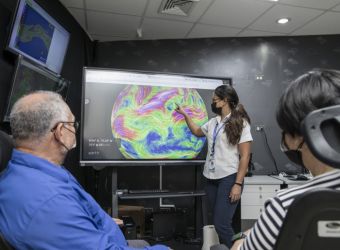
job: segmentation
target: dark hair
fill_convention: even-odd
[[[340,71],[336,70],[319,69],[315,69],[299,77],[291,83],[289,87],[285,90],[280,99],[279,102],[276,115],[277,122],[282,130],[292,135],[301,135],[301,123],[306,116],[311,112],[318,109],[338,104],[340,104]]]
[[[239,142],[244,126],[244,118],[250,124],[250,119],[247,113],[242,104],[239,103],[239,98],[235,90],[232,86],[228,85],[221,85],[216,88],[214,92],[216,96],[223,100],[226,98],[228,103],[231,110],[231,115],[228,121],[225,125],[225,130],[228,140],[231,145],[235,145]]]

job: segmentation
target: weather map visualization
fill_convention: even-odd
[[[9,121],[9,117],[12,107],[17,100],[21,97],[31,92],[39,90],[43,90],[54,91],[60,94],[65,98],[67,94],[67,83],[62,81],[57,77],[51,74],[32,64],[28,61],[23,58],[19,56],[12,85],[12,89],[8,100],[7,107],[4,119],[5,121]]]
[[[175,111],[178,104],[187,112],[196,124],[200,126],[206,123],[208,119],[214,116],[210,108],[213,91],[216,87],[224,83],[223,79],[204,78],[189,76],[147,72],[122,71],[110,69],[85,68],[82,106],[81,151],[81,165],[101,163],[117,165],[124,163],[134,164],[140,162],[169,163],[179,161],[189,162],[196,161],[204,161],[206,156],[207,148],[206,138],[193,135],[187,125],[184,116]]]
[[[176,103],[182,106],[198,125],[202,125],[208,121],[208,116],[204,102],[196,89],[177,88],[153,86],[149,86],[129,85],[123,89],[117,97],[113,106],[111,122],[113,137],[120,151],[126,159],[190,159],[194,158],[199,154],[203,147],[205,142],[205,137],[197,137],[193,135],[186,124],[183,116],[175,111]]]

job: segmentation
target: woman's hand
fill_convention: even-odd
[[[229,197],[232,203],[238,201],[241,197],[241,186],[240,186],[236,184],[234,184],[229,195]]]
[[[182,107],[178,104],[176,102],[176,107],[175,111],[183,115],[186,115],[186,113]]]

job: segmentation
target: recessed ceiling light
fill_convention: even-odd
[[[273,2],[278,2],[280,0],[267,0]]]
[[[276,21],[276,22],[280,24],[284,24],[288,23],[291,19],[289,18],[281,18]]]

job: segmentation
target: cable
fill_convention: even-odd
[[[280,174],[279,173],[278,167],[276,161],[270,148],[268,142],[267,136],[264,128],[262,129],[265,139],[265,143],[268,150],[270,154],[270,156],[274,164],[276,172],[276,175]]]

